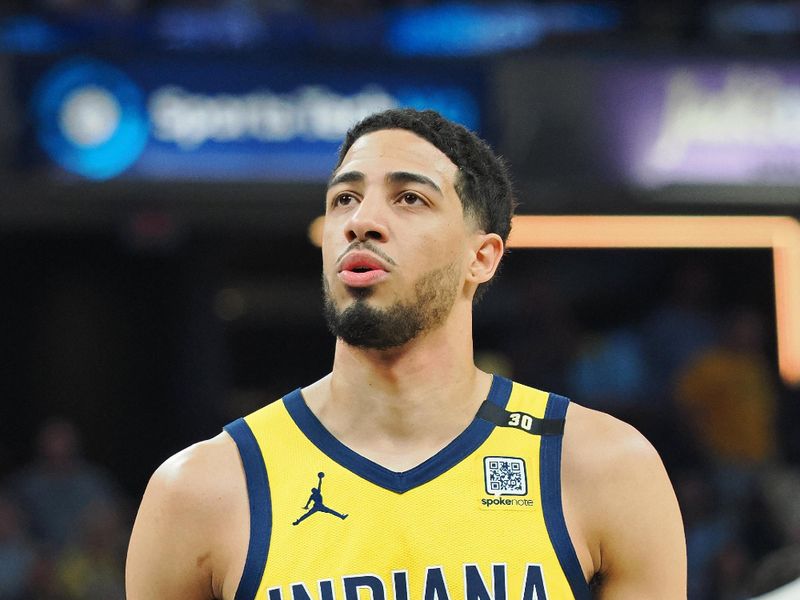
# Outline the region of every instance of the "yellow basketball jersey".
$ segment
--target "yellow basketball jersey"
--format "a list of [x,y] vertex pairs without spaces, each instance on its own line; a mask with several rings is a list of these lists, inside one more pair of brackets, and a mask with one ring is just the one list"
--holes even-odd
[[398,474],[350,450],[333,437],[308,408],[299,390],[225,428],[237,444],[245,470],[250,508],[250,540],[244,573],[234,600],[555,600],[591,598],[566,527],[561,506],[560,463],[563,426],[569,400],[494,376],[489,396],[470,425],[444,449],[415,468]]

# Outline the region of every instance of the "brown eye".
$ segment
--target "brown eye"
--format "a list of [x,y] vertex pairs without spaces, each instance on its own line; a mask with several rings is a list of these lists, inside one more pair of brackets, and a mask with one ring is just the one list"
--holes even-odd
[[355,200],[354,196],[351,194],[344,193],[336,196],[333,203],[334,206],[348,206],[351,202]]
[[420,196],[414,193],[410,192],[406,192],[400,196],[399,200],[402,204],[409,205],[421,205],[425,203]]

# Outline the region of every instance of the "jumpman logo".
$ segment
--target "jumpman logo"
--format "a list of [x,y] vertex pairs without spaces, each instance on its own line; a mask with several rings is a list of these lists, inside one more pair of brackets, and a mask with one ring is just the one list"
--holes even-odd
[[[323,500],[321,489],[322,485],[322,480],[325,476],[324,472],[318,472],[319,479],[318,486],[311,489],[311,494],[303,509],[308,511],[291,524],[295,526],[313,514],[321,512],[333,515],[343,520],[347,518],[348,514],[342,514],[325,506]],[[309,509],[309,504],[312,507]]]

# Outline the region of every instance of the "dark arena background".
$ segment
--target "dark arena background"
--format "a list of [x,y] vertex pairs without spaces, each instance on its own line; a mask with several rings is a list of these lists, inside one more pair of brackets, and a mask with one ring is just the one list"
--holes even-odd
[[322,319],[318,238],[325,183],[344,131],[361,116],[392,106],[431,107],[481,133],[510,163],[520,203],[510,250],[496,282],[475,310],[476,356],[480,366],[626,419],[653,441],[667,466],[686,520],[690,600],[736,600],[761,596],[800,577],[800,236],[800,22],[800,1],[490,2],[251,0],[3,0],[0,14],[0,600],[112,600],[124,598],[123,567],[130,526],[149,476],[170,454],[219,432],[223,424],[327,373],[334,345]]

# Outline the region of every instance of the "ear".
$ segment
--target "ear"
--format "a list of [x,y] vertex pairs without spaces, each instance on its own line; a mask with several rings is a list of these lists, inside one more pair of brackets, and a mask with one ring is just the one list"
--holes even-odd
[[474,243],[471,248],[472,252],[471,259],[467,269],[467,281],[471,282],[477,285],[488,281],[494,276],[504,252],[504,245],[502,240],[498,234],[494,233],[475,232],[474,237]]

